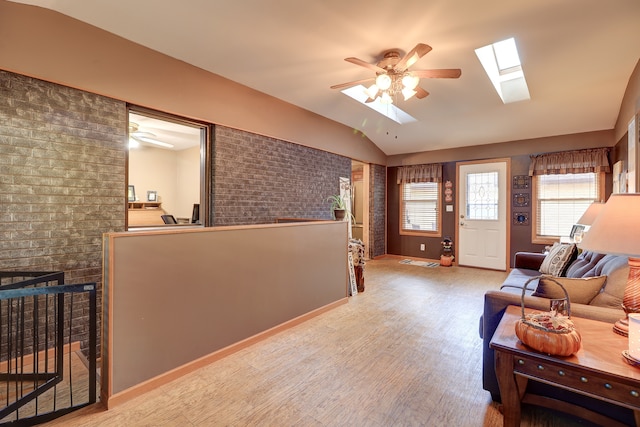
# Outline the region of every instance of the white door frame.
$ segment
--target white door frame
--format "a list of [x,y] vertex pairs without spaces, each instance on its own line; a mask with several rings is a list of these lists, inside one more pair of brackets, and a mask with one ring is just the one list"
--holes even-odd
[[507,272],[510,267],[510,241],[512,206],[511,205],[511,158],[497,158],[495,159],[488,159],[475,161],[461,162],[456,162],[456,176],[455,217],[455,244],[454,248],[455,254],[455,259],[459,260],[459,244],[460,212],[461,208],[460,203],[461,197],[460,193],[461,189],[460,180],[460,166],[491,163],[506,163],[506,211],[504,220],[506,232],[505,235],[506,267]]

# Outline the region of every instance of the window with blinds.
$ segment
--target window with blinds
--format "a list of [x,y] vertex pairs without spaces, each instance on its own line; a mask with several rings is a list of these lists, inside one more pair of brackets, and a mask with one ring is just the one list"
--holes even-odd
[[604,173],[581,173],[575,174],[540,175],[534,177],[535,192],[534,196],[535,202],[534,214],[535,218],[535,237],[542,240],[560,237],[569,236],[572,227],[592,202],[602,200]]
[[401,229],[401,234],[414,234],[428,233],[432,234],[440,232],[440,201],[441,187],[439,183],[429,182],[421,182],[419,183],[407,183],[401,184],[401,201],[400,205]]

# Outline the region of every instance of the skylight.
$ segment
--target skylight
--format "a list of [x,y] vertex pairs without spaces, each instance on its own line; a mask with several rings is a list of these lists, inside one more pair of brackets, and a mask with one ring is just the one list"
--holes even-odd
[[514,37],[476,49],[475,51],[488,76],[502,100],[504,104],[531,99],[522,68]]
[[358,85],[342,90],[342,93],[385,116],[394,121],[400,124],[405,124],[415,122],[418,120],[416,119],[393,104],[385,104],[381,102],[381,98],[377,97],[374,101],[366,103],[365,101],[370,97],[366,94],[366,89],[363,85]]

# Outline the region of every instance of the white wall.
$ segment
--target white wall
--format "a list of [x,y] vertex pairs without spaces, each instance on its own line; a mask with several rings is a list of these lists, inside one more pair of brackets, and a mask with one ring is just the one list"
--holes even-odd
[[141,201],[147,201],[147,191],[156,190],[164,212],[177,217],[191,218],[193,203],[199,203],[200,193],[200,151],[198,147],[177,152],[153,147],[142,146],[135,149],[129,149],[129,185],[134,185],[137,198]]
[[193,204],[200,203],[200,180],[201,176],[200,165],[200,147],[192,147],[194,148],[183,150],[177,153],[177,188],[176,203],[174,216],[186,218],[191,218]]

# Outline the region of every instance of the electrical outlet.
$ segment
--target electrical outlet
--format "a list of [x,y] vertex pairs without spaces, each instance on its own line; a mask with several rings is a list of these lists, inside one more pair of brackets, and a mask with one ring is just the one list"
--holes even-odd
[[425,244],[420,244],[420,251],[425,251],[426,247],[425,249]]

